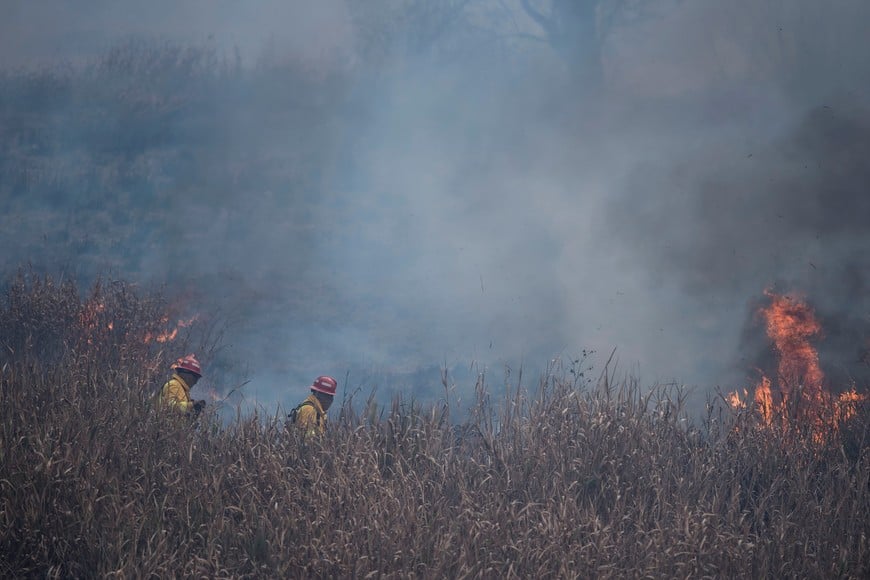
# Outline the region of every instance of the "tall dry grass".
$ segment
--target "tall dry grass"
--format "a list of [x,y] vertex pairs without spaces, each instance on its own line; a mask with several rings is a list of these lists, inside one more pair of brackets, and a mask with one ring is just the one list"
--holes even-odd
[[[532,390],[505,384],[503,398],[492,398],[485,376],[478,379],[478,405],[465,417],[453,417],[449,408],[396,398],[387,408],[349,403],[334,411],[329,433],[321,439],[306,440],[284,429],[283,416],[251,415],[224,426],[210,414],[194,422],[155,414],[147,396],[160,380],[167,353],[141,343],[138,329],[160,314],[160,299],[138,295],[122,283],[106,283],[83,298],[73,284],[24,276],[10,284],[0,310],[0,414],[0,574],[5,576],[410,577],[751,577],[862,578],[870,572],[868,525],[870,521],[870,457],[866,448],[867,408],[862,409],[843,439],[797,445],[793,437],[714,410],[699,429],[684,417],[681,391],[664,385],[648,391],[631,382],[586,386],[562,376],[545,376]],[[103,307],[93,328],[85,315],[97,295]]]

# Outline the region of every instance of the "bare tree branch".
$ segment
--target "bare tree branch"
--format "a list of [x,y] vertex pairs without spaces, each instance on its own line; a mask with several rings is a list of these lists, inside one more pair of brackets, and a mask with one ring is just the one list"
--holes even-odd
[[530,0],[521,0],[521,4],[526,14],[534,20],[547,34],[550,37],[554,36],[556,32],[554,21],[552,17],[548,18],[543,15],[538,9],[533,6]]

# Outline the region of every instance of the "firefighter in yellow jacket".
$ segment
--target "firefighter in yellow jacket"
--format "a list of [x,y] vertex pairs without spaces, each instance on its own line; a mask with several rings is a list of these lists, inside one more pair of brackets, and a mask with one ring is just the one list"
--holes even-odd
[[194,401],[190,395],[190,390],[202,376],[201,365],[192,353],[177,360],[171,367],[174,373],[161,389],[159,396],[159,402],[162,407],[171,408],[178,412],[187,414],[198,415],[205,405],[205,401],[201,400]]
[[298,428],[308,436],[315,435],[322,435],[326,429],[327,418],[326,414],[333,401],[337,387],[337,383],[335,379],[329,376],[319,376],[310,387],[312,393],[290,413],[290,420],[295,423]]

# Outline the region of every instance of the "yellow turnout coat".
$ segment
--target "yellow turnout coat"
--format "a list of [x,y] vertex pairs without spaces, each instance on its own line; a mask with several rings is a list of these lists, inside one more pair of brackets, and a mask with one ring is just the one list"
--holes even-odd
[[297,412],[296,425],[307,435],[320,435],[324,433],[326,429],[327,415],[316,396],[312,393],[302,403]]
[[190,387],[178,374],[174,373],[170,379],[165,384],[161,390],[158,399],[158,405],[173,408],[181,412],[187,412],[193,409],[194,403],[190,396]]

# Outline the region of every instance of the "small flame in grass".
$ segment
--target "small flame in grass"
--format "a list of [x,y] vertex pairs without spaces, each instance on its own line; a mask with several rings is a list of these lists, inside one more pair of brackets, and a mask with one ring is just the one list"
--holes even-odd
[[835,411],[837,420],[841,422],[847,421],[856,415],[858,405],[867,398],[863,395],[859,394],[853,387],[852,389],[840,394],[836,403],[836,407]]
[[[189,320],[179,320],[177,324],[174,328],[155,334],[147,332],[143,341],[147,344],[153,342],[164,343],[173,341],[177,336],[180,329],[188,327],[194,323],[198,319],[198,315],[194,315]],[[164,316],[161,320],[161,324],[168,324],[168,317]]]
[[84,304],[79,316],[80,323],[86,327],[93,327],[95,324],[100,314],[105,310],[105,306],[102,302],[91,300]]
[[[99,329],[103,328],[100,318],[106,307],[102,301],[96,298],[92,298],[83,304],[79,316],[79,321],[88,345],[94,344],[94,336],[99,333]],[[114,324],[110,321],[107,325],[108,330],[112,330]]]
[[754,401],[764,423],[768,425],[772,422],[774,409],[773,402],[773,397],[771,387],[771,380],[764,375],[760,384],[756,386]]
[[178,331],[177,327],[170,332],[165,332],[157,335],[154,340],[159,343],[165,343],[173,340],[177,337]]
[[[838,431],[840,424],[856,414],[858,404],[867,398],[853,388],[837,397],[823,389],[824,376],[819,363],[818,353],[810,339],[820,334],[822,329],[811,308],[802,300],[766,291],[766,295],[771,298],[771,304],[759,312],[764,316],[767,335],[771,340],[778,359],[776,383],[762,373],[761,381],[753,389],[752,406],[763,426],[772,426],[775,420],[781,421],[781,426],[786,429],[798,427],[802,425],[809,426],[814,440],[820,442]],[[748,390],[743,390],[743,397],[736,391],[726,395],[726,400],[731,407],[737,409],[748,409],[750,397]]]
[[748,391],[745,389],[743,389],[743,398],[741,398],[740,393],[736,391],[729,393],[726,397],[727,402],[732,408],[737,409],[745,409],[746,407],[745,399],[748,397]]
[[212,402],[216,402],[222,399],[221,398],[220,394],[214,389],[212,388],[208,390],[208,396]]
[[[766,376],[762,376],[761,380],[755,388],[751,398],[753,408],[757,410],[762,420],[765,424],[769,424],[772,420],[773,408],[773,399],[771,389],[771,382]],[[750,407],[750,395],[748,389],[742,389],[742,398],[740,393],[736,391],[730,393],[726,396],[726,400],[731,407],[735,409],[746,409]]]

